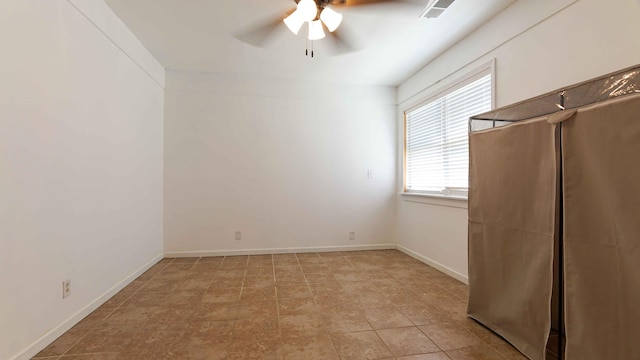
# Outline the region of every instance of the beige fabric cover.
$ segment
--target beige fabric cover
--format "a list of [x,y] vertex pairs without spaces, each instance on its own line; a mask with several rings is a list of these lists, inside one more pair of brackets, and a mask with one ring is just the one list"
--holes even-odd
[[576,117],[563,123],[563,140],[565,279],[565,324],[567,340],[566,360],[601,360],[605,359],[640,360],[640,96],[632,96],[586,108],[579,111]]
[[468,314],[506,339],[530,359],[543,360],[551,322],[551,303],[553,280],[553,263],[557,192],[557,138],[556,125],[548,124],[545,117],[503,127],[470,134],[469,242],[469,278],[470,288]]

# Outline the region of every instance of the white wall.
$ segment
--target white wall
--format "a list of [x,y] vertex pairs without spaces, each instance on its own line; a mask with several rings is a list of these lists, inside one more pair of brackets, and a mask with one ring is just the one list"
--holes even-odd
[[[211,74],[168,72],[165,114],[165,251],[171,255],[236,253],[248,250],[279,251],[395,244],[395,179],[396,113],[394,88],[332,85],[316,82],[247,78]],[[235,231],[242,231],[242,241],[234,240]],[[356,232],[356,240],[348,240],[350,231]],[[374,178],[368,179],[367,170],[372,170]]]
[[[401,112],[410,104],[441,89],[458,77],[495,58],[496,62],[496,105],[500,107],[550,91],[640,63],[640,47],[637,42],[640,31],[640,0],[616,0],[604,2],[600,0],[519,0],[476,32],[449,50],[398,87],[398,126],[402,126]],[[398,195],[398,243],[416,255],[441,266],[450,273],[462,279],[467,277],[467,209],[430,204],[421,204],[414,202],[428,200]],[[402,134],[398,135],[398,146],[400,157],[402,153]],[[460,206],[459,203],[444,202],[440,204]],[[398,179],[402,179],[402,169],[398,169]]]
[[[163,70],[101,1],[29,0],[2,0],[0,4],[0,42],[2,49],[0,60],[0,285],[0,359],[28,359],[89,312],[162,255]],[[62,282],[71,278],[72,292],[68,299],[62,300]]]

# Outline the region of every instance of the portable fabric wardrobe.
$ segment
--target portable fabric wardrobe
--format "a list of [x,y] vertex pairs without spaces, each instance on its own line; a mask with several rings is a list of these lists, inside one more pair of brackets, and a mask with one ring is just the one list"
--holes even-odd
[[560,341],[559,356],[571,360],[640,359],[640,243],[640,65],[470,118],[469,256],[469,278],[470,288],[468,314],[509,341],[527,357],[534,360],[544,359],[551,327],[566,336],[566,346]]

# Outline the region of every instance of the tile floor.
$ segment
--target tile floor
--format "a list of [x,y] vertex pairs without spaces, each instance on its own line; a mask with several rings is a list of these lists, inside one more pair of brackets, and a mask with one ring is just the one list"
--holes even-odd
[[163,259],[37,355],[34,359],[208,359],[308,359],[487,360],[526,359],[511,346],[474,321],[466,318],[467,286],[396,250]]

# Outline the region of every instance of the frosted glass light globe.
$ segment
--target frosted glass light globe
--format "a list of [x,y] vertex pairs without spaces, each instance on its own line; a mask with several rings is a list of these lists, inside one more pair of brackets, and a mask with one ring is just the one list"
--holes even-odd
[[301,0],[297,5],[297,9],[298,15],[303,21],[308,22],[313,21],[317,14],[317,6],[314,0]]

